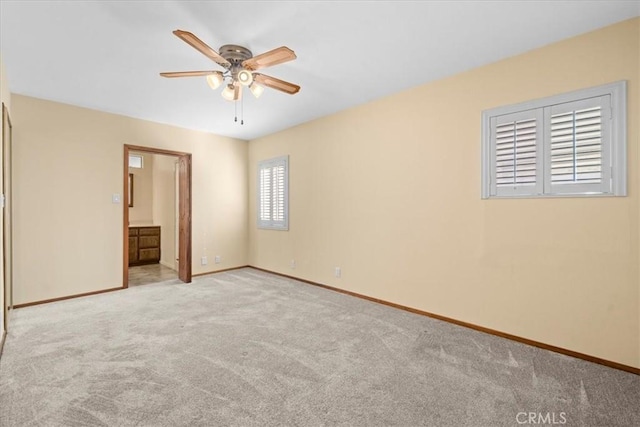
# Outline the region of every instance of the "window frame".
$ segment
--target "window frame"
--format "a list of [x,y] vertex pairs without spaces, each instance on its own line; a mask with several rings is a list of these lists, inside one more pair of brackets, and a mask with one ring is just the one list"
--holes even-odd
[[[277,157],[264,160],[258,162],[257,175],[257,210],[256,214],[257,222],[257,227],[261,229],[287,231],[289,230],[289,156],[287,155]],[[284,169],[284,176],[283,203],[284,219],[281,221],[276,221],[272,219],[266,220],[261,219],[262,203],[262,194],[261,171],[268,168],[272,169],[283,165]],[[273,197],[273,193],[272,191],[271,197]]]
[[[140,169],[144,168],[144,156],[140,154],[129,154],[128,162],[128,166],[129,168]],[[136,158],[140,159],[140,166],[132,166],[131,161],[132,158]]]
[[[481,199],[506,198],[523,198],[627,196],[627,190],[627,88],[627,82],[623,80],[602,85],[520,103],[493,108],[482,112],[482,134],[481,149],[482,165]],[[609,176],[611,184],[603,183],[607,191],[597,192],[572,192],[567,190],[554,192],[548,178],[549,131],[547,124],[551,109],[555,106],[609,95],[609,112],[603,115],[603,122],[609,113],[609,117],[608,131],[610,135],[608,147],[602,147],[609,152],[605,156],[609,156],[610,169],[603,174],[603,180]],[[538,177],[541,181],[531,188],[542,186],[542,191],[535,191],[528,192],[520,189],[511,192],[503,191],[498,194],[493,173],[495,169],[494,143],[491,139],[492,128],[498,117],[524,112],[528,110],[540,110],[544,116],[541,125],[543,132],[543,138],[540,142],[539,154],[542,162],[542,174]],[[607,126],[605,125],[602,129],[604,133]],[[603,173],[605,167],[603,162]]]

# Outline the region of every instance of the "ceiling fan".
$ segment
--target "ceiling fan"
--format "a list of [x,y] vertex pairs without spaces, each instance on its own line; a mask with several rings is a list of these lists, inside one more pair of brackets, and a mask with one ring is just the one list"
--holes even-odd
[[256,56],[247,48],[236,45],[225,45],[221,46],[218,53],[189,31],[176,30],[172,33],[225,69],[224,71],[199,71],[165,72],[159,74],[168,78],[205,76],[210,87],[216,90],[226,79],[226,85],[221,94],[226,100],[235,101],[241,99],[243,86],[248,87],[254,96],[258,98],[264,90],[265,86],[291,95],[295,94],[300,90],[300,86],[254,71],[297,59],[295,53],[285,45]]

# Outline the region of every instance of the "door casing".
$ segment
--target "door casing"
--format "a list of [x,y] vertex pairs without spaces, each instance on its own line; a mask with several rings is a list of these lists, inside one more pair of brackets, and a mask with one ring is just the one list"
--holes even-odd
[[[2,186],[1,190],[4,197],[4,206],[2,213],[1,225],[3,229],[3,236],[2,240],[3,250],[3,288],[4,296],[3,319],[4,331],[8,331],[9,311],[13,309],[13,267],[12,210],[12,126],[8,110],[3,102],[2,105],[2,118],[3,122],[2,131],[2,143],[0,159],[3,167]],[[2,335],[2,331],[0,331],[0,340]]]
[[179,175],[178,192],[179,205],[178,226],[179,231],[178,242],[178,278],[185,283],[190,283],[192,279],[192,214],[192,165],[190,153],[181,152],[149,147],[136,146],[125,144],[124,149],[123,178],[123,275],[123,288],[128,288],[128,280],[129,224],[129,199],[128,184],[129,180],[128,167],[129,152],[132,151],[163,155],[176,156],[178,160]]

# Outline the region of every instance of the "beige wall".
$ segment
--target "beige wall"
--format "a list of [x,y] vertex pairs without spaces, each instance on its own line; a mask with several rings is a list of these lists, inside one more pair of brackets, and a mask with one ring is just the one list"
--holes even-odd
[[129,225],[153,225],[153,202],[154,180],[153,176],[154,158],[153,154],[148,154],[133,152],[129,154],[139,155],[143,157],[143,168],[128,168],[129,172],[134,175],[133,186],[133,192],[134,206],[129,208]]
[[[161,227],[161,264],[173,269],[177,269],[175,244],[176,246],[176,191],[175,172],[177,157],[161,155],[152,155],[153,159],[153,224]],[[198,258],[195,262],[199,262]]]
[[[640,367],[639,176],[639,146],[640,22],[639,18],[557,43],[516,57],[432,83],[250,142],[249,151],[250,265],[307,279],[631,366]],[[628,81],[628,197],[489,200],[481,200],[480,120],[483,110],[624,79]],[[290,154],[290,232],[256,229],[256,168],[259,160]],[[333,277],[334,266],[342,267],[342,279]],[[290,268],[290,260],[296,259],[296,270]]]
[[[14,191],[17,196],[15,202],[15,303],[19,304],[122,286],[122,237],[123,205],[112,203],[112,195],[123,193],[123,143],[192,153],[193,187],[192,201],[193,241],[193,274],[247,264],[247,143],[243,141],[115,115],[14,94],[12,98],[12,108],[14,131]],[[223,257],[223,263],[216,265],[201,266],[198,262],[205,249],[216,249]]]

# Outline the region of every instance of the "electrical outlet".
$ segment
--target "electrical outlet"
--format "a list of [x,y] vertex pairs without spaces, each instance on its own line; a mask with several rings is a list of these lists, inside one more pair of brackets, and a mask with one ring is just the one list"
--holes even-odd
[[207,265],[208,263],[208,261],[207,256],[202,256],[201,259],[201,265]]
[[296,261],[292,259],[290,262],[290,267],[291,269],[295,269],[296,267]]
[[340,278],[341,276],[341,267],[335,267],[334,273],[336,278]]
[[215,255],[215,264],[220,264],[221,262],[221,256],[217,255],[216,257]]

